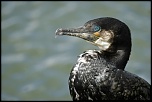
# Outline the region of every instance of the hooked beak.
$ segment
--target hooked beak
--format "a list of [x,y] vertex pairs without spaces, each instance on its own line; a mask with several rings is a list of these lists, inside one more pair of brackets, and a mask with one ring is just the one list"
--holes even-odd
[[94,35],[90,33],[89,32],[89,31],[84,28],[86,27],[77,27],[79,28],[75,28],[61,29],[63,28],[57,29],[55,33],[57,34],[55,35],[63,35],[74,36],[80,38],[81,38],[90,42],[93,42],[97,40],[98,38],[99,37]]
[[63,35],[74,36],[85,40],[91,43],[96,46],[97,46],[102,50],[107,50],[110,46],[112,42],[112,40],[111,40],[113,37],[113,33],[112,31],[108,31],[102,30],[101,32],[101,30],[97,32],[93,32],[86,28],[87,27],[82,26],[81,27],[75,28],[62,29],[62,28],[57,29],[55,33],[57,34],[55,35],[61,35],[59,36]]

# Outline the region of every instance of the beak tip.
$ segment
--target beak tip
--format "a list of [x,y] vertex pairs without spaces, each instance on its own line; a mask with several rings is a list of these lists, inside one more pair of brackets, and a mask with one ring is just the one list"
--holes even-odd
[[55,32],[56,35],[62,35],[63,34],[62,29],[63,28],[58,28]]

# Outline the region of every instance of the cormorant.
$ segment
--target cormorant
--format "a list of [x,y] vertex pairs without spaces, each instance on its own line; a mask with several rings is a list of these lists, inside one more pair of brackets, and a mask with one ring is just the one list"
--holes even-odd
[[69,89],[73,100],[150,100],[150,85],[148,82],[136,75],[124,70],[130,55],[131,49],[131,34],[129,29],[127,25],[121,21],[117,19],[109,17],[102,17],[104,18],[99,18],[91,20],[87,22],[82,26],[78,28],[73,28],[63,29],[61,28],[56,30],[56,35],[65,35],[78,37],[90,42],[94,45],[99,47],[100,50],[88,50],[79,55],[77,62],[72,69],[70,74],[69,81]]

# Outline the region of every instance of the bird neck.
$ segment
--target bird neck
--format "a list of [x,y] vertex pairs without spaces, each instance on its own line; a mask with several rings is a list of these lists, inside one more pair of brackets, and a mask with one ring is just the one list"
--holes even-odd
[[128,49],[130,50],[118,50],[114,53],[113,51],[113,53],[109,52],[104,52],[104,54],[106,57],[105,58],[108,62],[109,63],[114,66],[118,69],[120,69],[124,70],[126,65],[128,61],[130,56],[130,51],[132,50]]
[[118,56],[117,54],[118,59],[117,57],[116,61],[116,65],[118,69],[120,69],[124,70],[127,63],[129,59],[130,55],[130,51],[120,50],[118,50],[117,52]]

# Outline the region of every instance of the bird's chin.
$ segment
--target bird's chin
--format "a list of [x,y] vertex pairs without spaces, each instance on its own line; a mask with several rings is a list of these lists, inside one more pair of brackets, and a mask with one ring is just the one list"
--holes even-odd
[[110,48],[111,44],[111,42],[107,42],[102,40],[102,38],[97,39],[95,42],[89,42],[92,43],[94,45],[99,47],[99,49],[105,51]]

